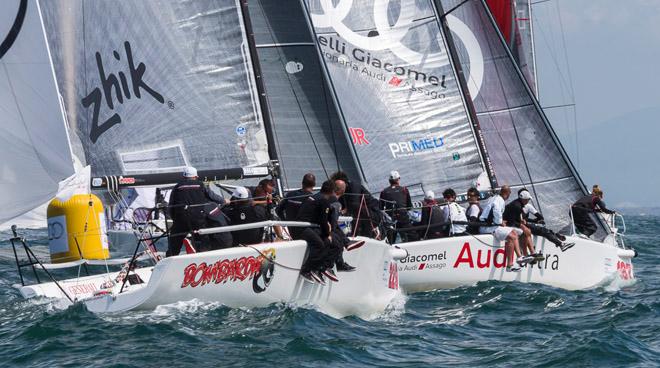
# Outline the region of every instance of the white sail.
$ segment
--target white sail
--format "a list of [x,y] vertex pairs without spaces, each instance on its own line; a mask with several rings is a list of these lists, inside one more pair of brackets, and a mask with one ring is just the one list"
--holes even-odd
[[74,173],[65,123],[36,1],[3,1],[0,5],[0,96],[0,115],[2,119],[0,126],[0,190],[0,223],[27,212],[48,201],[58,192],[59,182]]

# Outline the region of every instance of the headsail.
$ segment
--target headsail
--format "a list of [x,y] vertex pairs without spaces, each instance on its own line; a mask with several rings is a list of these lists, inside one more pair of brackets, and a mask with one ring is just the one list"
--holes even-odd
[[531,0],[487,0],[488,6],[501,33],[512,53],[514,58],[518,64],[534,94],[538,97],[535,52],[534,46],[532,13]]
[[74,173],[65,123],[36,1],[32,0],[4,1],[0,4],[0,112],[2,119],[0,126],[0,188],[2,195],[0,199],[0,223],[31,210],[53,198],[58,190],[58,183]]
[[[440,192],[449,186],[463,191],[480,181],[484,190],[489,187],[485,167],[471,122],[467,113],[461,90],[448,56],[444,38],[432,2],[410,0],[390,3],[372,0],[356,2],[349,1],[305,0],[305,4],[316,34],[316,39],[346,123],[351,133],[361,168],[371,190],[378,190],[387,185],[387,173],[391,170],[399,170],[407,185],[421,189]],[[480,78],[480,72],[474,69],[475,79]],[[422,194],[420,190],[412,194]]]
[[146,174],[174,172],[189,164],[201,170],[265,164],[269,159],[265,132],[254,81],[245,31],[238,0],[167,1],[149,0],[133,2],[83,1],[76,0],[64,2],[42,2],[41,7],[59,86],[64,98],[67,115],[78,147],[91,167],[93,176]]
[[[568,213],[571,204],[587,192],[534,96],[507,49],[484,2],[475,0],[462,3],[458,0],[442,0],[444,10],[459,6],[451,13],[472,30],[482,51],[484,76],[479,93],[473,96],[474,105],[492,164],[500,185],[525,186],[533,192],[538,205],[548,220],[549,227],[561,228],[571,223]],[[455,42],[463,70],[470,72],[469,56],[472,45]],[[469,76],[468,83],[474,85],[478,82]]]
[[323,71],[299,0],[288,0],[274,1],[263,0],[249,2],[249,15],[255,36],[257,53],[268,103],[268,109],[276,152],[280,164],[284,189],[299,187],[302,176],[308,172],[314,173],[320,182],[338,169],[344,170],[352,177],[357,178],[357,169],[331,94],[323,77]]

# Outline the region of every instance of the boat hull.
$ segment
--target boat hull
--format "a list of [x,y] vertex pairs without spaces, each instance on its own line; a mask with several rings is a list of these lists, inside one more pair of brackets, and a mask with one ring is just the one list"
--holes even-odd
[[[215,302],[231,307],[262,307],[277,303],[312,307],[337,318],[352,315],[369,318],[382,312],[399,293],[397,268],[392,256],[392,248],[385,243],[373,241],[358,249],[344,253],[345,260],[358,268],[355,272],[338,273],[339,283],[327,280],[327,285],[313,284],[303,280],[298,274],[306,252],[306,243],[300,240],[290,242],[266,243],[250,247],[233,248],[166,258],[153,267],[139,269],[138,273],[144,283],[129,285],[122,293],[118,292],[119,285],[110,293],[94,296],[94,292],[107,277],[98,276],[77,280],[66,280],[61,283],[67,291],[76,290],[82,292],[77,295],[90,311],[99,313],[120,312],[131,310],[153,309],[159,306],[193,299],[208,302]],[[59,298],[66,298],[53,282],[19,288],[25,297],[40,295]],[[274,255],[274,262],[268,262],[263,255]]]
[[503,244],[495,240],[492,235],[477,235],[429,240],[405,243],[398,246],[408,251],[408,257],[398,262],[400,285],[404,292],[409,293],[459,287],[490,280],[538,283],[569,290],[586,289],[613,284],[624,286],[634,283],[635,279],[631,259],[634,255],[634,251],[621,249],[613,245],[576,237],[568,237],[567,241],[576,243],[574,247],[563,252],[552,243],[540,237],[535,237],[536,249],[546,256],[545,260],[534,265],[528,265],[519,272],[506,272]]

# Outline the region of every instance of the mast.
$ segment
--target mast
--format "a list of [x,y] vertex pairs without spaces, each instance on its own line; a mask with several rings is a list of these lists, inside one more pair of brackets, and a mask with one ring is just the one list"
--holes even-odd
[[448,51],[448,55],[450,62],[456,73],[459,87],[466,107],[468,111],[468,116],[471,123],[476,140],[491,187],[493,190],[498,187],[497,179],[487,151],[484,138],[480,127],[478,118],[473,103],[473,99],[470,95],[465,76],[459,61],[451,32],[447,23],[446,16],[465,3],[465,1],[454,7],[445,14],[440,0],[433,0],[434,5],[433,9],[440,24],[441,29],[444,34],[445,46]]

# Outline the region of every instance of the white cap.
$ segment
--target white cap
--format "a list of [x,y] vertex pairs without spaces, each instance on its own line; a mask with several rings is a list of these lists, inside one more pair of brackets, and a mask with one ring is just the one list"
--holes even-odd
[[525,200],[531,200],[532,198],[531,194],[526,190],[519,192],[519,198]]
[[232,197],[239,199],[247,199],[249,198],[249,194],[247,189],[244,187],[240,187],[240,186],[235,188],[232,194]]
[[183,176],[187,178],[197,177],[198,176],[196,168],[195,168],[191,166],[187,166],[183,171]]
[[435,195],[433,191],[429,190],[427,191],[426,191],[424,199],[431,200],[435,198]]
[[400,175],[398,171],[395,170],[390,172],[390,179],[393,180],[400,179]]

